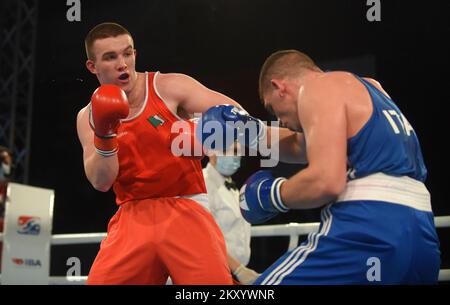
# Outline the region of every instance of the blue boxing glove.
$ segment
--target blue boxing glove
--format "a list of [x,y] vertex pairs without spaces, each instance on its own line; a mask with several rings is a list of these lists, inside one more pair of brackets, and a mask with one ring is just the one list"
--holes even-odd
[[264,170],[260,170],[248,178],[240,190],[240,208],[242,216],[251,224],[259,224],[265,222],[274,217],[281,212],[285,213],[290,210],[282,203],[280,192],[282,183],[287,180],[284,178],[275,178],[270,171]]
[[224,151],[236,141],[251,148],[257,149],[258,141],[264,138],[268,129],[262,121],[249,115],[245,110],[232,105],[217,105],[208,109],[202,116],[196,129],[196,135],[203,145],[206,150],[220,150]]

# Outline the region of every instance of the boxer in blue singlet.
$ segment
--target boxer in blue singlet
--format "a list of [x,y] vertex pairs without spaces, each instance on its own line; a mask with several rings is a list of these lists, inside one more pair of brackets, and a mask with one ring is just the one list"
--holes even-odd
[[[273,53],[262,66],[259,83],[260,95],[266,109],[275,114],[286,128],[266,127],[262,122],[243,113],[232,111],[240,114],[238,120],[246,121],[251,120],[257,121],[266,138],[270,139],[272,132],[279,132],[280,161],[295,163],[308,163],[307,167],[288,179],[273,177],[269,171],[258,171],[249,178],[241,189],[240,205],[243,216],[251,223],[262,223],[281,212],[286,212],[290,209],[305,209],[322,207],[321,225],[318,232],[310,234],[305,242],[279,259],[262,274],[255,283],[265,285],[296,284],[429,284],[437,282],[440,265],[439,241],[435,229],[429,193],[424,184],[427,174],[417,136],[413,128],[393,101],[375,80],[362,78],[347,72],[322,72],[306,54],[294,50],[287,50]],[[227,118],[231,115],[221,115]]]

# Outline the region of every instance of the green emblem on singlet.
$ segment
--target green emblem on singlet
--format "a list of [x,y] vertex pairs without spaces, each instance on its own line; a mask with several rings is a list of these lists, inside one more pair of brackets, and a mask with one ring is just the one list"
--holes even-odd
[[153,115],[147,119],[152,125],[152,126],[156,128],[157,126],[162,125],[166,122],[165,121],[161,116],[157,115]]

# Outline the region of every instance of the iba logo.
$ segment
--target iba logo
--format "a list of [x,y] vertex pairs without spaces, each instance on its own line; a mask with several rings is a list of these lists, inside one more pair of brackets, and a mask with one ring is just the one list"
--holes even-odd
[[40,233],[41,228],[40,219],[39,217],[25,216],[19,216],[18,221],[17,223],[18,227],[17,233],[25,235],[39,235]]
[[41,268],[42,266],[41,262],[39,259],[21,258],[12,258],[12,262],[13,262],[15,266],[20,267],[37,268]]

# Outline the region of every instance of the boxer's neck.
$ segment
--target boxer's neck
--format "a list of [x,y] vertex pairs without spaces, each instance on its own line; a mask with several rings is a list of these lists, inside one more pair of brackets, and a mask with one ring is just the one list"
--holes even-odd
[[145,90],[145,74],[143,73],[138,72],[137,74],[136,83],[134,87],[132,89],[127,95],[129,104],[130,105],[130,109],[139,109],[143,103],[144,102]]

